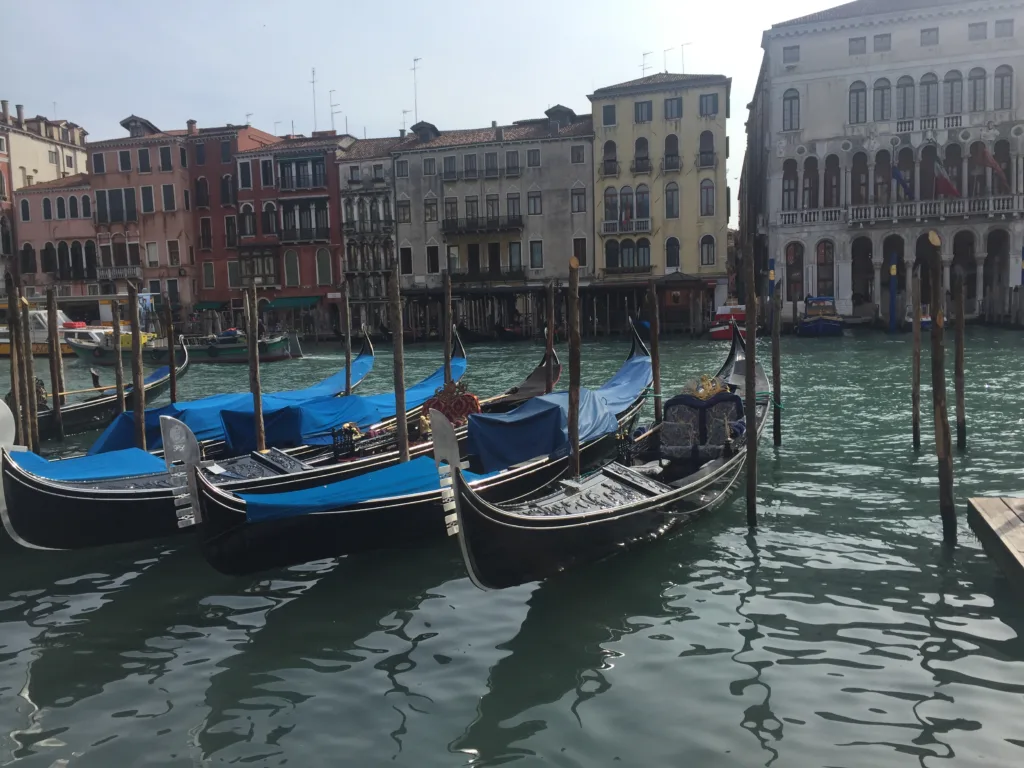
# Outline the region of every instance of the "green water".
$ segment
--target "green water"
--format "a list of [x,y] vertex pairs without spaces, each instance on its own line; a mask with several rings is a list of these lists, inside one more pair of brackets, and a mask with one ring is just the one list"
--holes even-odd
[[[0,758],[25,766],[368,765],[739,766],[1012,766],[1024,762],[1024,604],[977,545],[964,520],[966,497],[983,493],[1022,494],[1020,361],[1024,335],[970,328],[967,343],[969,452],[954,459],[961,545],[951,554],[940,543],[928,392],[925,388],[924,451],[914,454],[909,436],[909,339],[870,334],[837,340],[784,339],[784,445],[776,451],[763,439],[760,472],[761,527],[751,536],[745,527],[742,498],[673,537],[543,583],[495,593],[481,593],[468,582],[454,541],[427,549],[329,560],[247,578],[224,578],[208,568],[186,540],[95,552],[8,555],[0,568]],[[488,395],[522,378],[540,356],[539,346],[471,346],[468,379],[473,390]],[[663,343],[665,389],[720,363],[725,345],[681,340]],[[323,349],[307,360],[265,366],[264,387],[300,386],[334,371],[339,359]],[[245,387],[245,370],[196,366],[181,384],[182,397]],[[618,366],[628,347],[614,342],[584,348],[585,383],[598,384]],[[408,348],[410,381],[437,367],[438,347]],[[390,389],[389,350],[383,349],[364,391]]]

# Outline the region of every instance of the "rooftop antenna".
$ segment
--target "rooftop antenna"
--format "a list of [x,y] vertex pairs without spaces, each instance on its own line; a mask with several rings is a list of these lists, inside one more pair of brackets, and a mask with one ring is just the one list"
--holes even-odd
[[364,128],[364,141],[367,137],[367,131],[365,125]]
[[316,85],[315,66],[312,70],[312,78],[311,80],[313,96],[313,107],[314,127],[314,131],[318,130],[317,129],[316,100]]
[[57,104],[55,100],[53,103],[53,119],[57,121]]
[[642,77],[646,77],[646,70],[651,67],[646,63],[647,57],[653,53],[651,52],[644,52],[642,55],[642,63],[641,67],[642,71]]
[[414,122],[418,122],[418,98],[417,79],[416,75],[417,71],[417,64],[422,59],[418,57],[413,59],[413,65],[412,70],[414,78]]
[[250,113],[246,113],[245,117],[247,126],[251,126],[250,118],[254,113],[248,112]]
[[663,50],[664,65],[664,69],[666,73],[668,72],[667,57],[667,52],[674,50],[674,46]]
[[331,128],[333,132],[335,129],[335,125],[334,116],[337,114],[341,114],[343,111],[333,109],[341,105],[333,102],[333,93],[336,91],[332,89],[329,92],[329,106],[331,110]]
[[346,114],[345,121],[345,133],[347,134],[349,133],[348,126],[348,121],[347,116]]
[[291,134],[294,135],[295,133],[294,124],[294,120],[291,120]]
[[691,40],[690,42],[685,42],[680,45],[681,51],[681,73],[685,73],[685,47],[694,44]]
[[403,131],[405,130],[406,126],[406,115],[410,113],[411,111],[412,110],[405,109],[403,110],[402,111],[402,127]]

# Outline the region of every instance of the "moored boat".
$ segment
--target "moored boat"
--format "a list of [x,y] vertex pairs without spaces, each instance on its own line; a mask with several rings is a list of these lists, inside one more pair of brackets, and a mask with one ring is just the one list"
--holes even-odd
[[797,332],[800,336],[829,337],[842,336],[844,329],[844,321],[837,311],[834,297],[806,297],[804,303],[804,312],[798,323]]
[[710,339],[721,341],[732,341],[732,325],[734,321],[742,329],[745,323],[746,315],[745,305],[725,305],[717,308],[709,333]]
[[[248,362],[248,347],[245,333],[234,329],[230,329],[219,334],[206,337],[187,337],[186,343],[193,358],[196,363],[223,364],[243,364]],[[291,347],[287,334],[258,339],[258,351],[260,363],[266,363],[291,359]]]

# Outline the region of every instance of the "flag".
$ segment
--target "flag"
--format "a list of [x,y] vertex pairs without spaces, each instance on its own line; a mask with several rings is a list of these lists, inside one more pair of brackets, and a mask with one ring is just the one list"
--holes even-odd
[[944,167],[937,159],[935,162],[935,191],[936,195],[940,194],[946,197],[959,197],[961,196],[955,185],[953,184]]
[[1010,192],[1010,186],[1002,167],[989,151],[987,147],[983,147],[981,162],[984,166],[991,168],[1003,185],[1006,191]]
[[893,179],[897,182],[902,189],[905,195],[907,200],[914,200],[914,196],[906,179],[901,172],[898,166],[894,164],[891,166]]

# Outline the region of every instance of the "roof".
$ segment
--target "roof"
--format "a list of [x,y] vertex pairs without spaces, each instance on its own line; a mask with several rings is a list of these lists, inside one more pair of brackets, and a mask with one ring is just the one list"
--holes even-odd
[[321,136],[315,137],[286,138],[235,154],[239,157],[259,155],[270,153],[278,154],[293,151],[307,151],[319,149],[332,152],[339,147],[339,143],[343,136]]
[[64,178],[48,181],[36,183],[23,187],[18,190],[19,193],[26,193],[38,191],[89,186],[90,182],[88,174],[78,173]]
[[365,159],[383,157],[387,157],[395,146],[405,140],[400,137],[387,137],[370,139],[356,140],[351,146],[347,147],[339,157],[339,161],[344,161]]
[[592,99],[627,93],[631,93],[662,90],[672,86],[689,88],[721,84],[728,85],[732,80],[724,75],[716,74],[686,74],[661,72],[652,75],[597,89],[588,98]]
[[[486,143],[525,141],[536,141],[554,138],[565,138],[593,136],[592,116],[587,114],[559,127],[556,134],[550,130],[550,120],[544,119],[522,122],[501,126],[491,126],[486,128],[443,131],[427,141],[421,141],[415,132],[408,135],[392,147],[392,151],[412,151],[426,149],[443,148]],[[500,130],[502,135],[499,140],[498,134]]]
[[774,24],[772,28],[819,22],[843,20],[872,15],[895,13],[912,10],[927,9],[944,6],[964,4],[965,0],[855,0],[844,4],[786,21]]

